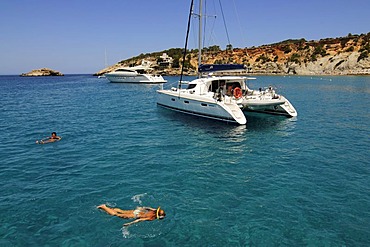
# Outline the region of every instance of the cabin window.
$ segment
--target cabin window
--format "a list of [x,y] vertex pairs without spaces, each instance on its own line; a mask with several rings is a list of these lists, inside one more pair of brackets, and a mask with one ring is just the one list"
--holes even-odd
[[213,80],[209,88],[209,91],[211,91],[215,93],[217,92],[217,90],[225,85],[225,80],[215,80],[214,82]]
[[173,98],[170,99],[173,101],[175,101],[175,99]]
[[218,80],[216,81],[212,81],[212,82],[209,88],[209,91],[216,93],[216,89],[217,90],[219,86],[217,85],[219,85],[219,81]]
[[205,103],[201,103],[201,106],[209,106]]
[[189,101],[184,101],[184,103],[189,104]]
[[227,87],[232,86],[232,90],[233,89],[237,87],[241,88],[240,82],[228,82],[226,83]]
[[187,90],[188,89],[192,89],[196,87],[196,84],[188,84]]

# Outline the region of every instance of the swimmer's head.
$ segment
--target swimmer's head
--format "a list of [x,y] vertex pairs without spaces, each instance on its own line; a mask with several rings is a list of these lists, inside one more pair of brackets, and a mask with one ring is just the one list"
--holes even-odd
[[164,210],[160,209],[160,208],[159,206],[156,212],[156,215],[158,220],[165,218],[166,214],[165,214]]
[[57,135],[56,132],[52,132],[52,136],[56,136]]

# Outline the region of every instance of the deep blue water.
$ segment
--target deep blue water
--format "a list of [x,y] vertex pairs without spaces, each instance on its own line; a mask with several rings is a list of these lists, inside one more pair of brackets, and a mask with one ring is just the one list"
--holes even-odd
[[[113,84],[87,75],[71,75],[62,77],[25,78],[16,76],[0,76],[0,246],[370,246],[370,77],[260,77],[250,85],[255,88],[272,84],[291,101],[298,111],[298,117],[292,119],[270,116],[249,118],[246,126],[238,126],[174,113],[156,106],[156,85]],[[139,205],[155,207],[161,206],[167,213],[167,218],[161,221],[145,222],[122,229],[125,220],[110,216],[95,207],[103,203],[126,209],[132,209]],[[36,146],[35,140],[48,136],[54,130],[63,138],[60,142]],[[169,83],[164,87],[169,87],[178,78],[168,77]]]

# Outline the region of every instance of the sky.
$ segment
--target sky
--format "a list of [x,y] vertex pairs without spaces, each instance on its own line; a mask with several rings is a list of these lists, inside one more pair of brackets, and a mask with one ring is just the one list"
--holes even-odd
[[[45,67],[56,70],[64,74],[92,74],[110,65],[141,54],[162,51],[167,49],[184,47],[190,0],[0,0],[0,75],[16,75]],[[312,0],[308,1],[292,0],[207,0],[203,7],[207,10],[205,46],[217,45],[225,49],[229,39],[233,47],[242,48],[274,43],[289,39],[317,40],[370,32],[370,0]],[[196,33],[191,32],[188,49],[197,48]],[[196,0],[195,9],[199,8]],[[194,25],[197,19],[192,18]],[[220,9],[220,1],[222,5],[222,13]]]

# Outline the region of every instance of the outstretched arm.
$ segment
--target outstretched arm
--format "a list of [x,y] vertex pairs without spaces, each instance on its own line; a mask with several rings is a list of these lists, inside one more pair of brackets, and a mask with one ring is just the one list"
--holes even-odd
[[139,218],[141,219],[137,219],[131,222],[127,223],[126,223],[122,226],[127,226],[138,223],[138,222],[150,220],[151,219],[145,218]]
[[46,138],[39,140],[41,141],[36,140],[36,144],[44,144],[50,142],[50,138],[48,137]]

